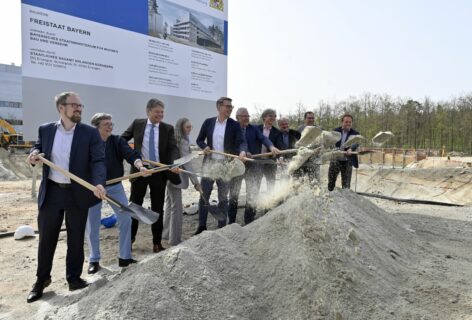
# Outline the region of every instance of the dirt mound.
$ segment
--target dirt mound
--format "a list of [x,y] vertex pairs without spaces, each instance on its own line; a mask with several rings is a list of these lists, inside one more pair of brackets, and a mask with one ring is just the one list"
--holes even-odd
[[453,167],[466,168],[472,166],[472,160],[469,158],[463,158],[459,157],[448,159],[444,157],[432,157],[425,159],[418,162],[411,163],[406,167],[411,168],[449,168]]
[[365,166],[359,169],[358,176],[357,191],[384,195],[398,198],[426,200],[466,205],[472,205],[472,199],[469,197],[472,192],[472,168],[461,168],[439,167],[422,169],[418,168],[392,169],[367,169]]
[[[416,235],[369,201],[347,190],[321,194],[316,198],[311,190],[306,190],[244,228],[235,223],[217,231],[207,231],[138,264],[121,273],[96,282],[89,288],[67,297],[57,297],[48,301],[53,305],[62,306],[41,314],[49,319],[149,319],[157,317],[163,319],[366,319],[421,318],[430,314],[436,305],[432,303],[421,306],[410,304],[405,300],[404,293],[415,294],[408,291],[410,276],[418,272],[415,268],[421,250]],[[445,310],[438,318],[447,318]]]
[[[0,180],[11,180],[9,181],[31,178],[32,174],[32,167],[26,162],[27,154],[21,153],[15,153],[13,154],[3,149],[0,149]],[[38,170],[39,174],[42,170]]]

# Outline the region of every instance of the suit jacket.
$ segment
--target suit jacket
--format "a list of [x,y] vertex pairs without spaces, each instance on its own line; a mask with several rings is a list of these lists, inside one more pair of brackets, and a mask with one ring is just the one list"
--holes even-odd
[[[99,134],[97,129],[81,123],[77,123],[73,136],[69,164],[69,172],[89,182],[94,186],[100,184],[105,186],[106,178],[105,153],[104,143]],[[39,126],[38,140],[33,148],[45,154],[45,158],[50,160],[55,136],[58,124],[57,121]],[[71,187],[73,199],[77,207],[83,209],[87,209],[102,200],[95,197],[91,191],[71,180]],[[47,182],[50,170],[47,165],[43,165],[42,179],[38,197],[38,209],[44,205],[47,189]]]
[[269,138],[265,137],[262,133],[257,127],[250,124],[246,127],[245,137],[248,151],[253,155],[261,153],[262,145],[265,145],[269,150],[273,145],[272,141],[269,140]]
[[[224,138],[224,152],[238,155],[242,151],[247,151],[247,147],[244,139],[242,133],[241,128],[238,122],[231,118],[228,118],[227,120]],[[196,141],[198,146],[202,149],[204,149],[208,146],[213,150],[213,134],[215,126],[216,121],[216,117],[206,119],[203,123]],[[205,160],[209,157],[205,157],[204,160]]]
[[[171,164],[178,158],[179,154],[174,134],[174,129],[172,125],[163,122],[159,122],[159,159],[161,163],[167,164]],[[129,127],[125,130],[121,136],[123,138],[127,141],[134,139],[134,149],[142,156],[141,150],[143,142],[144,134],[148,118],[144,119],[135,119]],[[173,184],[180,184],[180,179],[178,174],[175,174],[169,171],[165,171],[165,175]],[[134,166],[131,166],[130,174],[138,171]]]
[[[269,134],[269,139],[273,144],[274,146],[280,150],[285,150],[286,148],[284,143],[283,142],[281,131],[274,127],[272,127]],[[263,125],[258,125],[257,128],[261,131],[259,132],[263,133]]]
[[297,131],[292,129],[289,129],[288,136],[288,146],[285,142],[283,138],[284,138],[284,134],[283,132],[281,133],[282,137],[282,142],[283,140],[286,149],[291,149],[295,148],[295,143],[299,140],[301,136],[300,132]]
[[[356,168],[358,168],[358,156],[356,155],[350,155],[352,156],[347,156],[348,160],[349,160],[350,164]],[[359,135],[359,132],[351,128],[347,135],[346,141],[352,135]],[[350,148],[352,151],[356,151],[359,145],[360,144],[353,144]],[[338,148],[342,147],[341,146],[341,142],[342,138],[334,145]],[[342,127],[338,127],[333,130],[339,132],[342,134]],[[344,148],[347,150],[349,148]]]

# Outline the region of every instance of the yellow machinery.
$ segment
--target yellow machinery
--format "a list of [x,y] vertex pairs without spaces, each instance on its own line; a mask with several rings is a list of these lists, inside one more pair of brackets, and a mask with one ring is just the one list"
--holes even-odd
[[32,147],[32,142],[25,142],[23,138],[23,134],[17,133],[13,126],[5,120],[0,118],[0,145],[4,148],[13,152],[17,149],[28,149]]

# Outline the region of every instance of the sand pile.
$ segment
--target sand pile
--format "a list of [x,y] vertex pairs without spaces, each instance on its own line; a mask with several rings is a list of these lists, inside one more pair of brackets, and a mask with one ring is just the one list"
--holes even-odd
[[[465,205],[472,205],[472,200],[470,196],[472,193],[472,168],[457,168],[443,167],[427,168],[423,169],[419,168],[391,169],[372,169],[362,166],[358,173],[357,191],[384,195],[399,198],[423,200],[435,201]],[[353,173],[353,181],[356,178]]]
[[[369,201],[346,190],[314,195],[312,190],[304,190],[246,227],[233,224],[217,231],[207,231],[144,261],[120,274],[116,274],[96,282],[89,288],[69,296],[51,299],[49,303],[59,307],[39,314],[50,319],[289,319],[399,319],[421,318],[430,314],[429,308],[434,308],[435,304],[413,305],[404,298],[410,275],[416,274],[415,266],[419,258],[416,235]],[[410,300],[416,293],[408,291]]]
[[[17,153],[13,154],[5,150],[0,148],[0,180],[11,180],[9,181],[31,178],[32,174],[32,169],[30,165],[26,162],[27,154]],[[41,174],[41,168],[37,171]]]

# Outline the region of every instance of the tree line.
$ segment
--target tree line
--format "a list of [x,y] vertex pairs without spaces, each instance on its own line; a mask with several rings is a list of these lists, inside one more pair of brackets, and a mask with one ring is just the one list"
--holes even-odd
[[[369,140],[380,131],[391,131],[395,135],[388,143],[387,147],[423,149],[441,149],[472,154],[472,94],[467,94],[445,101],[433,101],[427,97],[420,101],[403,98],[393,98],[388,95],[380,95],[367,93],[357,97],[353,97],[333,103],[321,101],[314,107],[310,107],[300,102],[288,114],[278,112],[278,118],[282,116],[288,118],[292,128],[296,128],[303,123],[303,116],[306,111],[313,111],[316,117],[315,122],[325,130],[331,130],[339,126],[341,122],[340,117],[345,113],[351,114],[354,119],[353,127]],[[261,123],[260,115],[264,108],[256,105],[252,118],[255,123]]]

